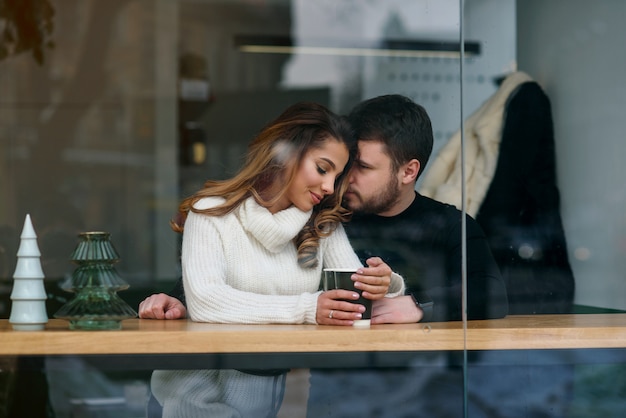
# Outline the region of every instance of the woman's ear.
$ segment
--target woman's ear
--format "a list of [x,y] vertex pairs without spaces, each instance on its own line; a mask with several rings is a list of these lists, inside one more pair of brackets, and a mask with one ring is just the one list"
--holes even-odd
[[403,167],[402,172],[402,176],[401,180],[403,184],[408,184],[416,181],[421,165],[417,159],[413,159],[406,163]]

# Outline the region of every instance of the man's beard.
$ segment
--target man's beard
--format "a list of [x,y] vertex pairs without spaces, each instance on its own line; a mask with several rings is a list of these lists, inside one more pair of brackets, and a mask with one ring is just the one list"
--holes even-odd
[[355,197],[358,197],[361,204],[359,207],[352,207],[349,205],[350,209],[354,210],[355,212],[370,213],[376,214],[386,212],[391,209],[396,202],[397,202],[401,192],[397,183],[397,179],[392,175],[389,181],[380,194],[373,196],[368,200],[366,201],[362,199],[360,194],[355,193]]

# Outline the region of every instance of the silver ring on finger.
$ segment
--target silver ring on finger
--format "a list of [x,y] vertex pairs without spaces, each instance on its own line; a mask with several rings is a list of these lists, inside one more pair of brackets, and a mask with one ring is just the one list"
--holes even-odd
[[330,310],[329,314],[329,318],[331,319],[333,318],[334,310]]

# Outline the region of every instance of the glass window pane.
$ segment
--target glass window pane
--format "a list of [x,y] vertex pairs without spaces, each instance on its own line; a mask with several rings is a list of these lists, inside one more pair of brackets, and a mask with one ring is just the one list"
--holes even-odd
[[[618,45],[623,36],[622,23],[626,9],[620,1],[602,1],[589,8],[581,2],[539,1],[509,2],[513,9],[504,14],[502,1],[465,1],[465,34],[469,37],[480,18],[485,23],[506,21],[514,40],[514,54],[510,69],[524,72],[528,78],[517,80],[513,91],[506,91],[506,84],[515,81],[508,77],[490,100],[506,92],[496,171],[476,217],[487,235],[506,282],[509,298],[509,316],[500,323],[507,328],[515,321],[523,325],[508,336],[522,351],[491,350],[474,351],[481,332],[469,326],[467,340],[469,352],[467,392],[469,416],[481,416],[488,409],[491,413],[518,416],[532,411],[533,415],[561,417],[565,416],[622,415],[624,410],[617,400],[622,389],[618,378],[622,373],[621,350],[583,349],[594,337],[594,327],[584,329],[590,320],[597,324],[623,322],[601,314],[620,314],[625,308],[622,298],[624,216],[623,165],[615,159],[624,154],[623,141],[615,139],[626,102],[620,77],[626,64],[626,54]],[[484,110],[488,102],[466,105],[465,121],[471,120],[473,112]],[[466,161],[471,164],[473,131],[466,136]],[[466,185],[467,198],[472,199],[472,181],[468,177]],[[463,78],[464,92],[472,87],[469,78]],[[604,379],[613,381],[611,390],[599,383]],[[523,338],[526,326],[537,331]],[[485,59],[489,61],[489,43],[485,43]],[[489,343],[494,348],[507,338]],[[608,329],[608,339],[619,330]],[[567,335],[571,332],[579,337],[570,341]],[[557,349],[567,339],[567,349]],[[542,344],[546,349],[531,348]],[[605,348],[607,342],[595,344]],[[586,318],[574,315],[595,315]]]
[[[453,306],[466,302],[470,321],[461,322],[461,311],[447,312],[446,323],[415,324],[430,339],[429,330],[458,325],[468,351],[426,351],[397,355],[376,352],[320,367],[320,359],[289,374],[280,416],[328,415],[415,416],[424,411],[436,416],[608,416],[623,416],[623,347],[606,348],[621,337],[626,243],[624,143],[620,124],[626,107],[624,25],[626,3],[616,0],[597,0],[592,8],[583,0],[322,0],[25,0],[0,3],[0,317],[9,318],[11,287],[24,218],[29,213],[38,236],[50,317],[73,295],[63,289],[76,267],[69,259],[82,231],[107,231],[122,260],[115,266],[130,288],[119,294],[134,307],[150,293],[170,290],[180,276],[180,237],[169,226],[181,199],[199,189],[207,179],[227,179],[242,165],[248,143],[263,126],[295,101],[312,100],[344,115],[365,98],[398,92],[425,107],[433,123],[434,152],[416,187],[420,193],[461,208],[474,219],[464,233],[467,265],[454,264],[454,275],[469,277],[466,294],[454,293]],[[144,407],[151,370],[124,373],[98,369],[80,359],[55,359],[46,364],[47,395],[58,417],[77,414],[77,398],[108,398],[117,407],[136,411]],[[393,237],[374,243],[352,241],[359,252],[381,256],[404,274],[411,287],[431,280],[449,284],[448,273],[427,250],[408,250]],[[473,320],[501,316],[485,292],[497,293],[474,279],[477,224],[484,233],[508,293],[509,314],[505,319]],[[464,39],[465,57],[458,56],[459,40]],[[28,365],[28,374],[42,364]]]

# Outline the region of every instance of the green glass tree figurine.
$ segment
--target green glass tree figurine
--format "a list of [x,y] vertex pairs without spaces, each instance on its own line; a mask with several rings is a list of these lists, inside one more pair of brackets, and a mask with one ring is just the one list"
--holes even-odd
[[72,276],[70,287],[64,290],[76,293],[75,297],[63,306],[55,313],[53,317],[70,320],[70,329],[95,330],[112,330],[121,329],[121,320],[137,317],[137,313],[117,295],[118,291],[127,289],[129,285],[119,275],[113,266],[119,261],[119,256],[110,240],[110,234],[106,232],[84,232],[79,235],[80,241],[71,256],[72,261],[78,265]]

